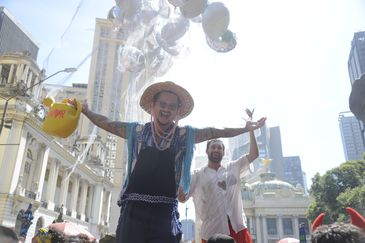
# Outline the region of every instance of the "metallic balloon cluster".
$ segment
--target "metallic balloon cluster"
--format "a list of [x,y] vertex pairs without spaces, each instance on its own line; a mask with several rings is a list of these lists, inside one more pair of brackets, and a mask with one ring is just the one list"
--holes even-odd
[[206,41],[209,47],[218,52],[227,52],[233,49],[236,45],[236,41],[235,34],[228,30],[229,20],[229,11],[222,2],[214,2],[208,3],[208,0],[115,0],[116,5],[111,8],[108,15],[108,19],[111,20],[116,30],[119,31],[118,35],[125,43],[119,47],[119,69],[122,71],[128,71],[134,73],[138,73],[144,69],[149,77],[158,77],[163,75],[168,71],[172,64],[172,58],[186,53],[190,50],[184,43],[191,22],[201,24],[206,37]]

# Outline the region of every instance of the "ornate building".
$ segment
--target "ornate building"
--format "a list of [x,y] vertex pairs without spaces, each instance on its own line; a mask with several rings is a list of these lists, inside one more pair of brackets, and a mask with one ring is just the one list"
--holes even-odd
[[79,156],[84,149],[87,142],[80,139],[75,139],[75,146],[67,146],[66,142],[46,134],[42,129],[42,123],[44,115],[39,97],[41,97],[41,87],[37,85],[33,86],[46,77],[31,57],[20,53],[0,55],[0,93],[1,97],[0,104],[0,111],[2,117],[0,131],[0,224],[19,230],[20,218],[21,213],[31,204],[34,218],[27,235],[26,242],[30,242],[31,238],[38,228],[51,224],[59,214],[60,210],[63,210],[65,220],[73,222],[89,231],[98,238],[109,231],[110,204],[113,185],[108,177],[101,170],[96,170],[92,163],[96,156],[99,160],[103,160],[103,148],[99,146],[97,142],[93,145],[95,154],[87,154],[84,163],[80,163]]

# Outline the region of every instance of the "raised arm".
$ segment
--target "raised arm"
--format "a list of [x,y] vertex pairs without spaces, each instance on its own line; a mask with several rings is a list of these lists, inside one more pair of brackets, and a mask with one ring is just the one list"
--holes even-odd
[[82,102],[82,113],[93,123],[97,126],[113,134],[121,137],[126,139],[127,137],[127,132],[126,134],[127,127],[127,123],[118,121],[113,121],[107,117],[96,113],[88,109],[88,106],[86,102]]
[[250,139],[250,145],[249,152],[246,157],[250,163],[254,161],[259,155],[259,152],[255,135],[254,136],[254,131],[250,131],[249,133]]
[[253,131],[261,127],[265,124],[266,118],[267,117],[263,117],[256,122],[251,121],[247,121],[245,127],[241,128],[227,128],[219,129],[211,127],[207,128],[199,129],[196,130],[195,137],[195,143],[199,143],[205,141],[216,138],[224,138],[233,137],[241,134],[246,132]]

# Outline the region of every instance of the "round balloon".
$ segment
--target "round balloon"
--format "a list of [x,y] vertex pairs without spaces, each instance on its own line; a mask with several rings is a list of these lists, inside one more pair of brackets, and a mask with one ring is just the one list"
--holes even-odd
[[187,31],[189,27],[189,22],[188,20],[183,18],[179,18],[172,22],[170,22],[164,25],[161,30],[161,37],[166,43],[169,46],[175,45],[175,42],[179,39],[184,36]]
[[207,6],[207,0],[188,0],[183,5],[179,7],[181,14],[186,18],[193,18],[199,16],[204,11]]
[[224,34],[227,30],[229,23],[230,17],[228,8],[226,8],[224,4],[220,2],[214,2],[210,4],[209,4],[202,14],[202,27],[205,33],[208,37],[212,39],[216,39]]
[[236,44],[237,44],[235,34],[233,33],[229,30],[227,30],[224,34],[217,39],[212,39],[207,36],[206,37],[207,43],[209,47],[218,52],[223,53],[228,52],[235,48]]
[[175,7],[180,7],[184,5],[187,0],[169,0],[167,1]]
[[145,66],[145,62],[146,62],[144,54],[138,49],[136,47],[130,46],[124,46],[119,48],[119,52],[118,69],[123,72],[123,71],[127,71],[135,73],[141,71]]

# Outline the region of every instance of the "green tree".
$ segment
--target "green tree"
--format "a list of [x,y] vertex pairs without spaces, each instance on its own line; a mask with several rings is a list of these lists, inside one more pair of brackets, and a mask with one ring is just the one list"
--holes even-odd
[[312,184],[310,191],[315,200],[309,207],[307,213],[307,218],[312,221],[322,212],[326,213],[325,223],[337,221],[345,221],[348,217],[345,208],[349,206],[355,209],[364,216],[365,214],[365,161],[348,161],[328,171],[322,176],[317,173],[312,180]]

